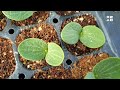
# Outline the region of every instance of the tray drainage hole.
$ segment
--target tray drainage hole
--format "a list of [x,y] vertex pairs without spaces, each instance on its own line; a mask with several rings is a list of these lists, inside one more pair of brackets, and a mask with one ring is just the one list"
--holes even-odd
[[55,17],[53,20],[54,23],[57,23],[58,21],[57,17],[56,19]]
[[25,77],[26,76],[22,73],[19,74],[19,79],[24,79]]
[[8,32],[10,33],[8,34],[13,34],[14,33],[14,29],[10,29]]
[[67,60],[66,61],[67,65],[69,65],[73,62],[69,59]]

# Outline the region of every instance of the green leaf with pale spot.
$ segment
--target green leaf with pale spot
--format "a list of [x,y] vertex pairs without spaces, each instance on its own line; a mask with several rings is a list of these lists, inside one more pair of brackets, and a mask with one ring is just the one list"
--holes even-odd
[[93,72],[88,72],[86,76],[85,75],[84,79],[95,79],[94,74]]
[[83,27],[83,29],[80,35],[80,41],[86,46],[90,48],[97,48],[103,46],[105,42],[105,38],[104,34],[101,29],[100,29],[97,27],[93,25],[90,25]]
[[120,79],[120,58],[112,57],[108,58],[107,59],[100,62],[96,65],[95,66],[93,69],[93,72],[96,79]]
[[17,21],[25,20],[26,19],[33,15],[33,11],[2,11],[2,12],[7,18]]
[[30,39],[26,39],[19,44],[18,49],[19,54],[24,58],[28,60],[32,60],[32,61],[44,59],[46,55],[48,48],[48,47],[47,43],[40,39],[36,38],[28,38]]
[[48,43],[48,53],[47,53],[45,58],[47,63],[50,65],[55,66],[59,66],[61,63],[62,65],[62,63],[64,59],[64,53],[60,46],[56,44],[51,42],[52,43]]
[[82,29],[81,25],[79,23],[73,22],[71,22],[67,24],[63,29],[61,33],[61,37],[63,41],[69,44],[74,44],[78,42],[80,33]]

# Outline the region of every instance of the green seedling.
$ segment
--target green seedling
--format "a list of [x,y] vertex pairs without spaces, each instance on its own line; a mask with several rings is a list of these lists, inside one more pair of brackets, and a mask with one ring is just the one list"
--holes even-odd
[[120,79],[120,58],[115,57],[112,57],[108,58],[102,61],[95,65],[92,71],[92,72],[87,73],[87,74],[84,79]]
[[85,26],[82,28],[80,24],[75,22],[71,22],[67,24],[63,29],[61,33],[61,37],[64,42],[68,44],[76,44],[78,41],[79,40],[86,46],[90,48],[98,48],[102,46],[103,46],[103,45],[105,42],[105,37],[101,29],[95,26],[96,25],[91,25]]
[[47,43],[41,39],[35,38],[29,38],[25,40],[20,43],[18,47],[18,51],[20,55],[24,58],[28,60],[34,61],[38,61],[44,59],[45,59],[48,64],[54,66],[58,66],[63,62],[64,58],[64,53],[61,47],[55,43],[52,42],[48,43]]
[[52,43],[48,43],[48,51],[45,58],[47,63],[50,65],[55,66],[59,66],[63,61],[64,57],[64,53],[60,46],[56,44],[51,42]]
[[63,29],[61,35],[63,41],[69,44],[74,44],[78,42],[80,35],[80,31],[81,33],[82,29],[81,25],[75,22],[70,22],[72,23],[68,23]]
[[34,12],[32,11],[2,11],[2,12],[7,18],[17,21],[21,21],[26,19],[33,15]]

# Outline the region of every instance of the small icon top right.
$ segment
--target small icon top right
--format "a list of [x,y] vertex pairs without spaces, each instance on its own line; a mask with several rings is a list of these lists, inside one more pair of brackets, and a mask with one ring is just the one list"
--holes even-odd
[[106,16],[107,19],[105,20],[108,21],[112,22],[113,20],[113,16]]

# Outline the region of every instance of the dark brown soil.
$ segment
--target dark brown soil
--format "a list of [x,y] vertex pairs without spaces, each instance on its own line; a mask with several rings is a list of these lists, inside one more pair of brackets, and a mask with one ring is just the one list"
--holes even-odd
[[[80,16],[67,19],[64,21],[61,27],[61,31],[65,25],[72,21],[79,23],[82,27],[88,25],[96,25],[97,27],[97,23],[95,19],[92,15],[88,14],[85,14]],[[70,45],[65,43],[66,47],[72,54],[77,56],[90,53],[94,51],[99,50],[98,48],[89,48],[84,45],[79,41],[77,41],[79,42],[73,45]]]
[[21,21],[13,21],[12,23],[18,26],[25,26],[39,23],[45,21],[49,16],[49,11],[36,11],[38,12],[34,12],[32,16],[25,20]]
[[[56,32],[53,26],[49,24],[43,23],[42,23],[37,26],[33,28],[24,30],[19,34],[16,40],[17,47],[23,40],[24,40],[28,38],[38,38],[44,40],[46,42],[53,42],[58,44],[59,46],[60,44],[60,43]],[[38,61],[33,61],[35,62],[29,61],[27,60],[21,57],[20,56],[20,60],[27,68],[32,69],[39,69],[44,66],[49,65],[43,60],[42,62]]]
[[33,79],[84,79],[85,75],[89,72],[92,71],[93,68],[96,64],[104,59],[108,58],[110,56],[106,53],[101,53],[97,55],[92,55],[86,56],[82,58],[73,64],[73,68],[69,69],[64,69],[64,68],[63,66],[55,67],[50,68],[48,71],[38,71],[37,74],[36,72],[32,78]]
[[101,53],[97,55],[92,55],[86,56],[79,60],[78,62],[74,63],[73,67],[74,66],[71,70],[72,72],[72,76],[73,74],[74,78],[77,78],[75,79],[79,78],[83,79],[88,72],[92,71],[93,67],[99,62],[109,57],[110,56],[106,53]]
[[65,70],[63,66],[59,66],[57,67],[53,67],[51,68],[47,71],[40,71],[36,73],[35,74],[32,78],[33,79],[70,79],[72,75],[72,74],[70,70]]
[[14,56],[13,54],[12,45],[11,41],[6,39],[0,38],[0,79],[5,79],[9,77],[14,71],[15,69],[15,64],[16,66]]
[[6,21],[5,17],[0,10],[0,31],[2,31],[6,25]]
[[56,11],[57,14],[63,16],[71,15],[81,12],[79,11]]

